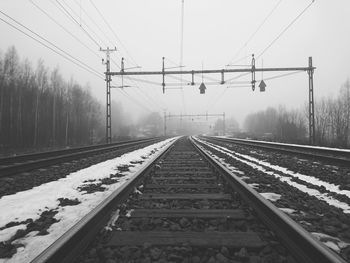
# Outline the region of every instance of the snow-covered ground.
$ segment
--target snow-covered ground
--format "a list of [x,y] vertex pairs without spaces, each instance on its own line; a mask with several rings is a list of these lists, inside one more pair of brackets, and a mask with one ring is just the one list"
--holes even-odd
[[297,178],[306,183],[312,184],[316,186],[323,186],[327,190],[335,193],[344,195],[350,198],[350,191],[346,190],[340,190],[339,185],[335,185],[321,180],[312,176],[305,175],[291,171],[286,168],[271,164],[268,162],[260,160],[250,156],[234,152],[224,147],[213,144],[196,138],[199,141],[203,143],[209,147],[227,155],[232,158],[248,165],[255,169],[277,178],[281,181],[286,183],[308,194],[326,202],[330,205],[334,206],[343,210],[344,213],[350,213],[350,205],[344,202],[340,201],[326,193],[322,193],[316,189],[312,189],[303,184],[293,181],[292,178],[293,177]]
[[[38,219],[43,211],[53,210],[58,211],[54,218],[60,221],[53,224],[48,230],[49,234],[43,236],[36,235],[37,233],[31,232],[23,238],[13,241],[24,246],[17,249],[17,253],[10,259],[0,259],[0,263],[25,262],[29,262],[64,233],[108,196],[131,178],[133,174],[166,149],[177,138],[171,138],[135,151],[128,153],[116,158],[102,162],[72,173],[61,179],[41,185],[32,189],[20,192],[0,198],[0,228],[11,222],[21,222],[30,218],[34,220]],[[119,181],[110,185],[103,185],[106,189],[102,192],[96,192],[89,194],[84,191],[79,191],[79,187],[95,182],[98,183],[102,178],[107,178],[116,173],[123,174],[123,176],[118,178]],[[6,228],[0,231],[0,242],[8,241],[19,229],[26,229],[26,224],[22,224],[17,226]],[[59,198],[77,199],[82,203],[72,206],[59,206]],[[118,167],[125,165],[129,166],[129,170],[124,172],[118,171]]]
[[280,143],[276,142],[261,141],[257,140],[239,139],[226,136],[213,136],[215,137],[227,139],[233,139],[238,141],[247,142],[256,142],[268,145],[276,145],[287,146],[298,147],[302,149],[306,149],[307,150],[308,148],[320,150],[332,150],[337,151],[341,153],[350,153],[350,149],[335,148],[318,146],[305,145],[297,144]]
[[[232,158],[248,165],[251,167],[268,175],[273,176],[281,181],[286,183],[293,187],[297,188],[299,190],[326,202],[330,205],[342,209],[344,213],[350,213],[350,207],[347,203],[340,201],[325,193],[322,193],[315,189],[311,189],[305,185],[293,181],[292,178],[295,177],[306,183],[313,184],[317,186],[322,186],[326,188],[326,190],[350,197],[350,191],[340,190],[338,185],[331,184],[314,177],[293,172],[283,167],[271,164],[265,161],[262,161],[252,157],[234,152],[224,147],[219,146],[196,138],[194,139],[204,144],[210,148],[222,153]],[[335,237],[330,236],[323,233],[315,233],[311,233],[314,237],[322,242],[327,246],[335,251],[339,252],[343,248],[349,246],[350,244],[346,243]],[[224,158],[216,156],[214,153],[207,149],[203,149],[234,173],[237,174],[241,174],[240,179],[244,180],[250,178],[244,174],[244,172],[238,170],[230,164],[225,162]],[[274,202],[280,198],[281,194],[271,193],[259,193],[267,199]],[[285,208],[278,208],[282,211],[288,214],[292,214],[299,212],[287,207]],[[259,185],[255,183],[251,183],[250,186],[255,189]],[[300,214],[304,212],[300,211]]]

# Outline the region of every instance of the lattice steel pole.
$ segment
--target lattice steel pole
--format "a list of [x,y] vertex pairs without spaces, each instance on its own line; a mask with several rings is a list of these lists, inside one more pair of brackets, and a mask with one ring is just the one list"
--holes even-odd
[[110,84],[111,80],[110,67],[110,52],[116,51],[116,48],[110,50],[108,46],[107,49],[104,49],[100,48],[100,52],[101,51],[106,53],[106,62],[102,61],[106,66],[105,78],[106,84],[106,143],[111,143],[111,137],[112,139],[111,132],[111,95]]
[[309,79],[309,143],[313,145],[315,144],[315,125],[314,106],[314,101],[313,82],[313,77],[314,69],[312,65],[312,57],[309,57],[309,67],[308,71]]

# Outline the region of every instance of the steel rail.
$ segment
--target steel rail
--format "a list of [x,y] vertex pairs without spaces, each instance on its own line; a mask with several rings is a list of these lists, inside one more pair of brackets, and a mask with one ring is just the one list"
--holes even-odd
[[69,148],[64,149],[49,151],[45,151],[41,152],[24,154],[13,156],[9,156],[0,158],[0,165],[4,165],[16,163],[23,162],[40,158],[45,157],[45,158],[50,157],[56,156],[64,154],[73,153],[83,151],[96,149],[105,147],[110,146],[115,146],[123,144],[130,142],[135,142],[137,141],[142,142],[142,141],[151,139],[153,138],[147,138],[145,139],[132,140],[126,141],[122,141],[109,144],[101,144]]
[[60,237],[39,255],[30,262],[33,263],[72,263],[82,253],[92,239],[107,223],[110,220],[111,214],[119,203],[123,202],[134,189],[138,182],[152,171],[154,162],[155,163],[161,158],[166,155],[176,140],[175,140],[166,147],[159,152],[159,153],[149,160],[148,164],[144,166],[138,171],[124,184],[120,187],[78,222],[67,232]]
[[[344,263],[345,261],[326,247],[311,237],[312,236],[298,225],[291,219],[265,199],[222,165],[209,156],[201,147],[194,143],[195,147],[203,156],[207,160],[221,173],[225,175],[230,185],[254,208],[261,219],[278,234],[285,244],[287,248],[291,251],[298,262],[315,263]],[[149,174],[153,168],[153,164],[169,152],[173,142],[155,156],[126,183],[113,193],[96,208],[83,218],[55,242],[32,261],[30,263],[41,263],[45,262],[54,263],[60,262],[64,263],[69,262],[74,262],[84,249],[86,248],[93,238],[109,220],[112,212],[116,209],[117,204],[124,202],[140,180]]]
[[123,149],[137,145],[160,140],[160,138],[151,138],[153,139],[148,139],[140,141],[141,140],[131,141],[114,145],[106,144],[101,147],[93,149],[87,148],[86,150],[65,154],[58,155],[35,160],[30,160],[26,162],[0,167],[0,178],[11,175],[29,171],[68,161],[74,160],[75,159],[93,155],[98,154],[104,152],[116,150]]
[[198,145],[192,138],[191,141],[195,147],[203,156],[207,160],[222,174],[224,175],[230,184],[254,210],[260,219],[281,238],[282,243],[290,250],[297,260],[297,262],[314,263],[345,263],[346,261],[332,251],[327,247],[315,239],[305,230],[298,224],[272,204],[237,176],[216,160],[207,153],[203,147]]
[[335,149],[323,147],[317,147],[305,145],[289,144],[270,142],[259,141],[243,139],[229,138],[224,138],[208,136],[203,136],[202,138],[208,139],[213,141],[217,141],[229,143],[238,144],[257,147],[268,150],[280,151],[295,154],[301,155],[309,157],[312,157],[328,161],[333,161],[339,163],[346,164],[350,164],[350,150]]

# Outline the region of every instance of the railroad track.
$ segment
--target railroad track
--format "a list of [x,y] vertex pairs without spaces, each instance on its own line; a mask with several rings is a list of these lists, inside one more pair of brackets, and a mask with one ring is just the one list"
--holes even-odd
[[228,143],[261,148],[261,149],[268,150],[277,151],[310,157],[316,158],[320,160],[330,161],[343,164],[348,165],[350,164],[350,150],[322,147],[317,147],[305,145],[289,144],[270,142],[251,140],[230,138],[214,137],[207,136],[203,136],[200,138],[214,142]]
[[0,158],[0,177],[3,177],[15,174],[26,172],[37,169],[64,162],[67,162],[76,159],[117,150],[125,149],[131,147],[155,142],[161,140],[160,138],[143,139],[130,141],[126,141],[109,144],[95,145],[91,146],[79,147],[61,150],[43,152],[2,158]]
[[258,194],[233,174],[205,153],[202,147],[187,138],[181,138],[136,174],[130,180],[79,222],[68,232],[31,262],[176,262],[266,262],[330,262],[346,262],[313,238],[297,224]]

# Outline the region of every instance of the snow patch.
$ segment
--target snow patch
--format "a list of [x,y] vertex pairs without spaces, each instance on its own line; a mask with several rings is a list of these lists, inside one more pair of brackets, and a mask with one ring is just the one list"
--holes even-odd
[[[177,138],[171,138],[155,144],[125,154],[119,157],[99,163],[72,173],[61,179],[38,186],[28,190],[5,196],[0,198],[0,228],[11,222],[21,222],[30,218],[34,221],[39,218],[43,211],[54,209],[58,211],[55,217],[59,222],[53,224],[48,230],[49,234],[44,236],[38,236],[33,232],[22,238],[13,242],[24,245],[24,249],[18,249],[16,254],[10,259],[0,259],[0,263],[25,262],[29,262],[33,259],[88,213],[122,185],[128,181],[137,171],[147,164],[146,160],[151,158]],[[103,192],[96,192],[89,194],[79,191],[79,187],[85,184],[84,181],[94,180],[98,181],[104,178],[108,178],[117,172],[118,167],[125,165],[133,165],[130,170],[120,173],[124,176],[118,177],[118,182],[110,185],[104,185],[105,189]],[[5,241],[12,237],[18,229],[25,228],[24,224],[16,227],[7,228],[0,231],[0,241]],[[77,198],[82,203],[72,206],[61,207],[57,199],[62,197],[73,199]],[[142,163],[136,163],[141,161],[145,161]]]
[[288,214],[293,214],[297,212],[295,209],[287,208],[281,208],[279,207],[280,210]]
[[[345,214],[350,213],[350,205],[344,202],[338,200],[330,196],[326,193],[322,193],[315,189],[312,189],[302,184],[292,181],[291,174],[287,174],[287,176],[285,176],[269,171],[273,168],[268,167],[269,170],[266,169],[261,165],[251,161],[254,159],[259,163],[260,162],[265,163],[261,161],[251,157],[247,158],[243,155],[241,155],[241,158],[235,156],[240,154],[235,153],[233,154],[230,150],[225,148],[196,138],[196,140],[206,145],[210,148],[214,149],[236,160],[246,164],[250,166],[254,169],[258,170],[279,179],[279,180],[288,184],[311,196],[313,196],[335,207],[342,209]],[[289,171],[285,168],[279,167],[282,168],[279,172]],[[343,191],[350,192],[346,190],[338,191],[345,193]],[[210,152],[209,149],[205,151]],[[331,183],[327,186],[332,185]],[[323,182],[316,178],[319,181]]]
[[260,195],[261,195],[266,199],[271,201],[274,202],[280,199],[281,197],[281,195],[279,194],[274,193],[270,193],[266,192],[268,193],[260,193]]
[[341,249],[345,248],[350,245],[350,243],[347,243],[340,240],[339,238],[328,235],[323,233],[314,232],[310,233],[318,240],[322,242],[328,247],[332,249],[337,252],[340,252]]

